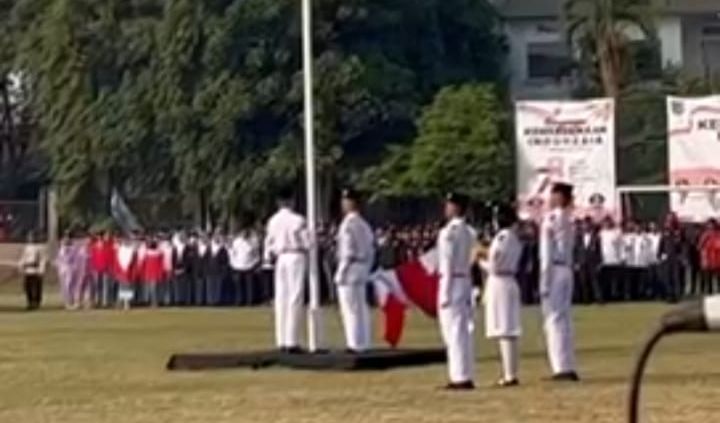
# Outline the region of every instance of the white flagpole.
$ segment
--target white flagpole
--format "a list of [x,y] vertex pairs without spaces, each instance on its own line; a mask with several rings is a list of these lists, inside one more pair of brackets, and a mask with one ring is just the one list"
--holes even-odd
[[311,0],[302,0],[302,42],[304,86],[304,108],[306,184],[308,231],[310,236],[309,267],[309,277],[310,301],[308,313],[308,347],[311,352],[317,352],[321,347],[322,319],[320,305],[320,289],[317,235],[317,202],[314,133],[313,60],[312,41],[312,7]]

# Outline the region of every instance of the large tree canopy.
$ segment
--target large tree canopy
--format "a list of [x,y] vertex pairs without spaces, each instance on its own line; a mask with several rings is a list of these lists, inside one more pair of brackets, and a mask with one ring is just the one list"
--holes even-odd
[[[21,0],[0,5],[1,32],[9,33],[17,47],[9,57],[2,56],[3,65],[22,70],[31,98],[42,146],[49,159],[52,178],[61,196],[61,212],[87,221],[105,215],[110,193],[116,188],[132,196],[178,196],[218,216],[229,216],[241,211],[255,212],[267,204],[272,186],[300,180],[302,168],[302,89],[299,3],[294,0]],[[314,2],[315,23],[314,28],[318,154],[322,190],[327,193],[335,181],[355,179],[359,170],[380,160],[389,142],[408,143],[415,137],[417,116],[440,88],[453,84],[500,80],[503,47],[496,13],[487,0],[319,0]]]
[[426,108],[418,122],[419,134],[414,143],[405,147],[395,147],[391,152],[390,158],[380,166],[368,172],[366,184],[382,187],[385,194],[392,195],[437,196],[449,191],[460,191],[479,199],[490,199],[509,198],[512,191],[512,151],[509,141],[502,132],[507,126],[507,117],[493,87],[488,85],[465,85],[457,87],[449,87],[440,91],[431,105]]

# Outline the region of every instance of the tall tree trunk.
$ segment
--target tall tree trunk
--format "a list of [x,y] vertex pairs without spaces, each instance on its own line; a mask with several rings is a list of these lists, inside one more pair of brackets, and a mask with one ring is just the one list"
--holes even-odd
[[618,70],[615,63],[613,42],[612,38],[612,34],[601,34],[596,41],[597,54],[599,62],[599,71],[605,97],[617,98],[619,94],[619,79]]

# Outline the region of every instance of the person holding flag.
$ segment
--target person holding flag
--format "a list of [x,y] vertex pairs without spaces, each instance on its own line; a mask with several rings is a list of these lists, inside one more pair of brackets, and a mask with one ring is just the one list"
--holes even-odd
[[293,354],[301,353],[299,334],[302,323],[302,317],[305,281],[307,272],[308,259],[307,254],[310,246],[306,218],[293,210],[292,205],[294,196],[290,190],[283,190],[278,196],[278,211],[268,220],[264,249],[264,261],[267,266],[274,266],[275,292],[274,306],[275,314],[276,345],[281,352]]
[[510,387],[518,385],[518,339],[521,335],[521,304],[520,293],[517,277],[520,262],[523,250],[523,246],[518,235],[517,223],[518,219],[515,209],[509,206],[500,206],[497,212],[496,217],[499,230],[492,241],[487,259],[481,263],[488,275],[484,297],[486,336],[490,339],[498,339],[502,368],[502,377],[497,383],[497,387]]
[[438,254],[439,286],[437,302],[438,306],[438,317],[441,333],[447,352],[449,382],[445,388],[449,390],[474,390],[473,375],[474,353],[472,332],[473,318],[471,264],[472,258],[472,250],[477,234],[465,221],[465,215],[468,205],[469,199],[463,195],[452,193],[447,195],[444,210],[447,223],[438,235],[437,246]]

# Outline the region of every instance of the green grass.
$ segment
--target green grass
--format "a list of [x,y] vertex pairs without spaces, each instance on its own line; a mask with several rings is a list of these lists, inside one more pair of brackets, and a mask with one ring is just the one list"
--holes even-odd
[[[444,366],[374,373],[318,373],[272,369],[255,372],[242,370],[198,373],[168,373],[163,369],[169,354],[176,352],[246,350],[271,345],[270,309],[244,310],[178,310],[115,312],[81,312],[45,311],[29,314],[10,308],[19,304],[17,297],[6,294],[0,298],[4,311],[0,313],[0,423],[89,422],[123,423],[338,422],[623,422],[627,376],[640,343],[665,307],[658,305],[628,305],[576,309],[580,369],[585,380],[580,385],[554,385],[540,380],[548,373],[538,329],[537,309],[527,309],[521,368],[523,385],[519,389],[498,391],[487,387],[497,378],[498,370],[494,346],[478,336],[477,381],[482,388],[470,393],[450,394],[435,389],[446,381]],[[662,343],[651,364],[644,402],[649,422],[716,422],[720,413],[720,374],[716,369],[720,354],[720,336],[679,336]],[[433,346],[439,343],[435,323],[419,315],[412,315],[406,335],[406,346]],[[330,309],[326,315],[328,337],[333,345],[340,345],[337,315]]]

